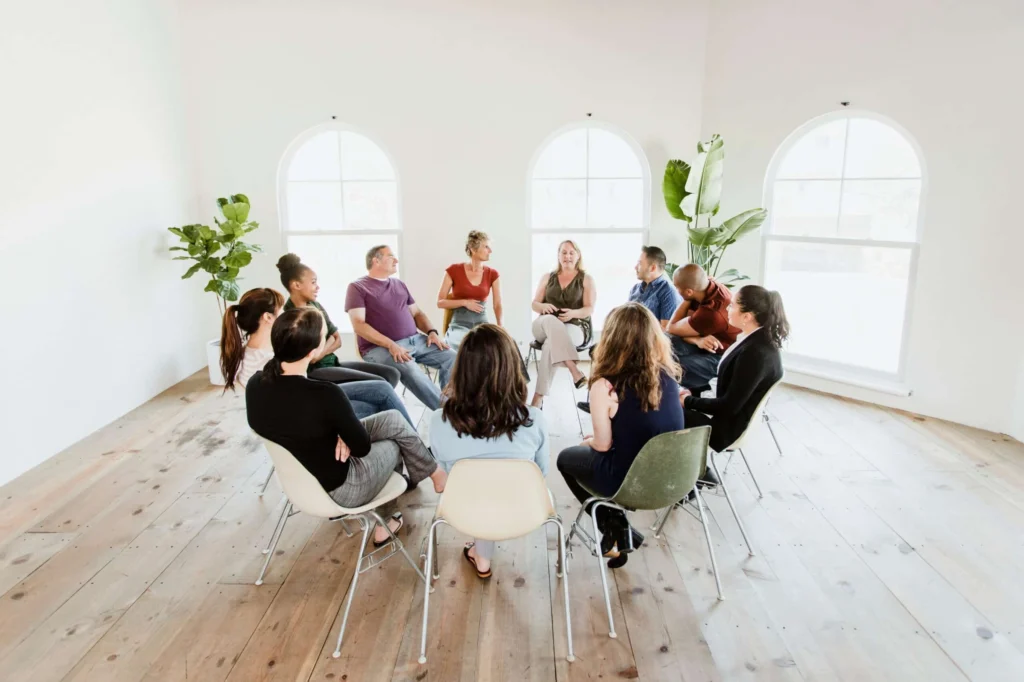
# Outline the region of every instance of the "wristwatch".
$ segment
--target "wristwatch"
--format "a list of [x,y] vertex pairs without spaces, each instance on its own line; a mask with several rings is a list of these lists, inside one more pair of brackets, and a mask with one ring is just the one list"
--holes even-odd
[[435,329],[430,329],[429,331],[428,329],[427,335],[429,336],[431,333],[439,335],[438,331]]

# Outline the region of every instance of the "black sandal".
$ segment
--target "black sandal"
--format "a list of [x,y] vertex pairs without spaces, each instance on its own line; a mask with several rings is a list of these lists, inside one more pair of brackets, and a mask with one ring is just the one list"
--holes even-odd
[[385,522],[392,520],[398,520],[398,526],[394,528],[385,540],[380,542],[373,540],[373,547],[378,548],[383,546],[392,540],[392,534],[397,540],[397,535],[404,525],[404,519],[401,512],[396,512],[388,519]]
[[463,553],[464,557],[471,565],[477,573],[478,578],[483,579],[489,579],[492,575],[492,571],[489,569],[484,572],[479,569],[475,558],[469,554],[471,548],[475,546],[475,543],[468,543],[464,548]]
[[577,389],[583,388],[586,384],[589,379],[584,374],[580,379],[573,383],[575,387]]

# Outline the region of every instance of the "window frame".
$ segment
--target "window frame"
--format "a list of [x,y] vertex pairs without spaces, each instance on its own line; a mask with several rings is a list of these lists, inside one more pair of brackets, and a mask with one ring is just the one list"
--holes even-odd
[[[403,234],[404,235],[401,183],[398,167],[393,156],[375,135],[352,125],[333,120],[305,130],[293,139],[287,146],[279,164],[277,177],[278,207],[278,220],[282,253],[288,252],[288,237],[293,236],[360,236],[371,235],[394,236],[399,255],[404,253]],[[356,230],[349,229],[335,230],[288,230],[288,171],[295,154],[311,139],[317,135],[330,131],[354,133],[367,138],[382,152],[390,165],[393,173],[396,192],[396,230],[379,229],[369,230],[364,229]],[[341,188],[342,215],[345,216],[344,199],[344,187],[345,181],[343,177],[337,181]],[[376,182],[391,182],[389,179]]]
[[[787,370],[867,388],[872,388],[907,396],[912,392],[905,386],[910,334],[913,317],[920,249],[923,233],[928,186],[928,174],[924,155],[918,142],[904,127],[888,117],[871,111],[842,109],[812,118],[791,132],[776,149],[766,171],[763,191],[764,205],[768,211],[769,219],[761,231],[759,281],[764,283],[767,270],[767,253],[770,242],[816,244],[897,249],[909,251],[909,261],[900,348],[896,372],[888,372],[842,362],[827,360],[783,350],[783,357]],[[872,240],[773,234],[773,208],[774,188],[780,166],[794,146],[815,129],[838,120],[870,119],[886,125],[903,137],[914,152],[920,167],[921,188],[918,202],[916,223],[913,241]],[[846,180],[904,180],[917,178],[865,178],[845,177],[845,167],[849,138],[849,127],[847,127],[843,151],[843,171],[840,177],[840,201],[837,221],[842,217],[842,190]],[[827,180],[824,178],[783,178],[788,182]]]
[[[595,234],[639,234],[643,245],[649,244],[651,225],[651,201],[652,185],[650,165],[642,146],[624,129],[604,121],[587,119],[568,123],[550,133],[536,148],[527,167],[526,179],[527,195],[525,205],[525,218],[530,240],[530,261],[532,265],[534,236],[544,234],[561,234],[572,235],[580,233]],[[589,189],[591,180],[608,180],[625,179],[632,180],[637,178],[615,177],[589,177],[589,132],[591,128],[601,129],[616,136],[625,142],[634,153],[641,167],[643,206],[642,228],[592,228],[587,225],[589,221]],[[581,227],[552,228],[534,228],[532,219],[534,179],[549,180],[586,180],[585,203],[587,207],[586,219]],[[587,130],[586,160],[587,174],[584,178],[547,177],[535,179],[535,171],[538,161],[553,141],[566,134],[581,129]],[[531,266],[528,300],[533,300],[537,285]],[[595,340],[601,329],[595,323],[594,334]]]

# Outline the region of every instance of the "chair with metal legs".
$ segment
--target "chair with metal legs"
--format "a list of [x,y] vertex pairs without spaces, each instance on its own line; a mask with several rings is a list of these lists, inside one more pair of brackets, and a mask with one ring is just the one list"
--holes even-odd
[[[288,517],[298,511],[333,521],[340,521],[347,536],[351,537],[361,529],[362,535],[358,557],[346,600],[336,647],[332,657],[339,658],[349,614],[356,589],[359,575],[377,566],[399,551],[421,579],[425,579],[419,567],[409,555],[402,544],[376,510],[380,506],[397,498],[406,491],[407,482],[400,474],[394,473],[372,501],[358,508],[344,508],[337,504],[322,487],[314,476],[285,448],[264,438],[264,443],[274,463],[279,480],[289,500],[273,537],[269,553],[272,555]],[[366,553],[370,532],[377,524],[388,530],[390,541],[370,553]],[[352,522],[359,524],[356,528],[349,529]]]
[[[542,473],[535,463],[527,460],[495,459],[467,459],[456,462],[449,475],[426,539],[426,552],[424,568],[428,573],[425,584],[420,656],[417,662],[426,663],[426,645],[430,594],[433,590],[432,583],[438,577],[436,549],[438,525],[446,524],[465,534],[481,540],[501,541],[524,536],[547,524],[555,526],[558,534],[559,565],[565,565],[565,532]],[[567,661],[574,661],[567,572],[559,570],[558,577],[562,579],[567,633]]]
[[[530,343],[528,354],[525,363],[527,367],[532,360],[534,362],[535,368],[539,375],[539,355],[543,347],[541,342],[534,340]],[[572,410],[576,414],[581,438],[585,436],[582,423],[582,419],[576,406],[575,386],[572,391],[570,389],[570,395],[572,402]],[[590,354],[596,345],[589,336],[584,341],[584,343],[576,347],[577,352]]]
[[[661,434],[646,443],[637,456],[617,492],[612,497],[604,497],[590,491],[592,496],[585,501],[571,527],[567,541],[567,557],[572,557],[571,541],[578,533],[582,543],[598,561],[609,624],[609,637],[616,638],[605,564],[600,548],[602,535],[597,523],[597,510],[602,507],[623,511],[657,510],[676,503],[690,492],[694,491],[707,544],[719,600],[724,599],[702,497],[696,487],[697,476],[703,471],[711,429],[707,425]],[[589,507],[593,537],[588,533],[581,522]],[[631,532],[628,542],[632,545]]]

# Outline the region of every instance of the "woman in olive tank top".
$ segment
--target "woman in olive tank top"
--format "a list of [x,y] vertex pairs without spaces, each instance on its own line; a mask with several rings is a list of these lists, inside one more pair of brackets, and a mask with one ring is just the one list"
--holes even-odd
[[591,318],[597,295],[594,279],[583,270],[581,251],[575,242],[566,239],[559,246],[557,269],[544,275],[539,282],[531,308],[540,315],[534,320],[532,329],[535,339],[542,344],[535,393],[530,405],[541,408],[544,396],[548,394],[557,368],[563,366],[569,369],[575,386],[580,389],[588,380],[576,364],[579,358],[576,348],[591,339]]

